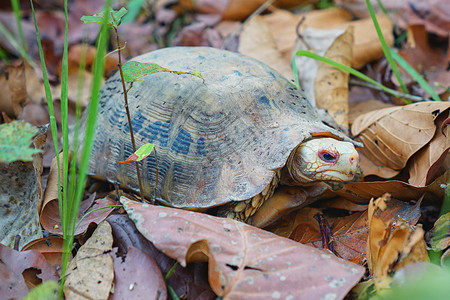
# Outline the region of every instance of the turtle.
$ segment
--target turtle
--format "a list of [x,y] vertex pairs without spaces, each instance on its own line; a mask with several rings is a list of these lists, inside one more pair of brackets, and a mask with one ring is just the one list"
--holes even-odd
[[[252,224],[252,216],[273,195],[277,185],[310,186],[320,182],[346,182],[352,180],[358,168],[358,154],[354,147],[360,145],[341,132],[321,122],[315,109],[296,86],[276,71],[262,62],[238,53],[207,47],[168,47],[134,57],[133,61],[144,63],[155,63],[167,69],[183,71],[199,71],[203,79],[187,74],[182,75],[164,72],[151,74],[134,83],[128,94],[132,125],[137,148],[146,143],[153,143],[157,152],[140,162],[144,196],[173,207],[201,210],[219,206],[217,214]],[[98,116],[88,174],[138,192],[138,184],[135,164],[116,164],[133,153],[129,127],[123,102],[122,82],[118,73],[106,81],[100,95]]]

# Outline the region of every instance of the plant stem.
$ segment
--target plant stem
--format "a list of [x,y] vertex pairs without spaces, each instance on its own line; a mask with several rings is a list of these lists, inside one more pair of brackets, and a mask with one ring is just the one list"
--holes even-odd
[[[121,51],[118,31],[117,26],[113,26],[115,32],[118,50],[118,65],[121,78],[124,95],[125,107],[127,115],[129,127],[130,129],[130,135],[133,149],[133,153],[136,152],[136,148],[133,130],[132,129],[132,125],[131,118],[129,110],[127,94],[127,90],[125,84],[125,80],[123,74],[121,58]],[[143,190],[139,167],[139,162],[135,161],[136,167],[136,169],[139,187],[141,197],[141,201],[144,201]]]
[[[397,97],[407,99],[416,102],[427,101],[431,99],[426,99],[422,97],[403,93],[395,90],[390,89],[390,94],[391,94]],[[350,84],[369,88],[380,91],[386,92],[386,91],[379,87],[368,82],[363,81],[355,79],[350,79],[349,82]]]

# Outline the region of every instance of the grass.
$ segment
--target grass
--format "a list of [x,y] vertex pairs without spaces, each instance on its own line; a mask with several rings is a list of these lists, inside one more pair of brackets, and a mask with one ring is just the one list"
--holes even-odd
[[[78,170],[72,170],[72,175],[68,184],[69,149],[68,118],[68,43],[67,0],[64,3],[65,22],[64,43],[61,78],[61,109],[63,141],[63,158],[62,165],[58,154],[57,157],[59,189],[58,190],[58,200],[64,241],[61,268],[60,290],[59,297],[63,298],[63,290],[67,268],[72,249],[74,234],[77,225],[76,222],[87,178],[88,164],[93,142],[96,120],[100,87],[104,71],[104,56],[106,52],[108,41],[107,14],[105,14],[97,42],[97,52],[94,63],[94,73],[91,91],[91,97],[86,125],[85,142],[82,150],[79,168]],[[51,128],[55,152],[59,153],[57,137],[57,128],[45,59],[40,39],[33,2],[34,1],[30,0],[35,28],[41,63],[47,104],[49,109]],[[75,128],[79,128],[80,117],[81,113],[80,101],[77,101],[77,119]],[[75,153],[71,163],[72,168],[76,166],[77,152],[74,148]],[[111,0],[107,0],[105,6],[108,13],[111,6]],[[75,136],[74,144],[78,145],[77,136]],[[60,177],[62,167],[63,178]]]

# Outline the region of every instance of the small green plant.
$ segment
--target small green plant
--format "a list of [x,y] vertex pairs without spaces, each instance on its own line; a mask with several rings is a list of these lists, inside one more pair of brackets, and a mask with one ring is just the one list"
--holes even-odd
[[0,124],[0,162],[4,163],[8,163],[20,160],[21,161],[32,161],[32,155],[41,151],[38,149],[30,148],[31,139],[34,137],[38,130],[34,127],[28,123],[21,121],[15,121],[8,123]]

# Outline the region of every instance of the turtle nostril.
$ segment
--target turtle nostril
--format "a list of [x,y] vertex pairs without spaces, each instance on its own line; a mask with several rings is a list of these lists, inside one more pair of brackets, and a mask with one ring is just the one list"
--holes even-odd
[[351,156],[350,157],[350,164],[352,165],[357,163],[358,161],[358,157],[355,155]]

